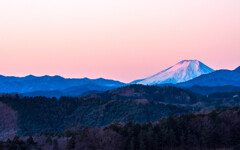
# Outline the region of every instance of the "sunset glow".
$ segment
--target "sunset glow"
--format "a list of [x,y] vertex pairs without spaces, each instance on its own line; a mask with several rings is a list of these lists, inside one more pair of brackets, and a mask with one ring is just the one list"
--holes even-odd
[[140,79],[156,73],[185,59],[196,59],[201,61],[213,69],[234,69],[240,65],[240,0],[180,0],[124,0],[118,1],[106,0],[2,0],[0,2],[0,74],[5,75],[24,76],[29,74],[38,75],[60,75],[64,77],[77,78],[85,77],[94,78],[100,77],[118,80],[125,82],[129,82],[136,79]]

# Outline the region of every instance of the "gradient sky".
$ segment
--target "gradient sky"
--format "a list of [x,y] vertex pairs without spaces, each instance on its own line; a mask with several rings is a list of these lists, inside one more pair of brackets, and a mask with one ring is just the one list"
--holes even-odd
[[29,74],[40,75],[60,75],[66,77],[83,77],[96,78],[101,77],[119,80],[125,82],[129,82],[133,80],[143,78],[156,73],[184,59],[197,59],[214,69],[233,69],[240,65],[240,0],[118,0],[11,0],[0,0],[0,74],[5,75],[24,76]]

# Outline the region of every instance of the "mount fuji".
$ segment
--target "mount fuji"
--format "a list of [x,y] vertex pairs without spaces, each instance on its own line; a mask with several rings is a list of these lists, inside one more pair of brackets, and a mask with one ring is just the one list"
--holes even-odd
[[149,77],[131,82],[131,84],[139,84],[148,85],[167,84],[169,83],[174,84],[184,82],[192,79],[204,74],[207,74],[212,72],[215,71],[201,62],[197,60],[183,60],[173,66],[154,75]]

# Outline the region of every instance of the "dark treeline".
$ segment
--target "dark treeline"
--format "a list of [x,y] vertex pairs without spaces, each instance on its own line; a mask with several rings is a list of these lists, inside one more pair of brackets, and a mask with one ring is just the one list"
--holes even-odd
[[[174,149],[178,150],[207,149],[240,149],[240,99],[239,92],[229,93],[216,93],[206,96],[202,96],[179,88],[167,87],[162,88],[150,86],[145,86],[133,85],[103,93],[82,97],[61,97],[61,99],[41,97],[20,97],[17,95],[0,95],[0,140],[0,150],[10,149],[41,149],[68,150],[72,149],[91,150],[163,150]],[[10,139],[6,140],[9,136]]]
[[[189,114],[178,116],[172,116],[158,120],[160,121],[155,122],[141,123],[143,124],[129,122],[127,123],[122,123],[117,121],[103,128],[93,128],[87,127],[83,129],[73,128],[68,129],[64,132],[48,133],[44,133],[34,136],[33,140],[31,137],[21,141],[17,136],[12,140],[8,140],[4,142],[0,142],[0,150],[4,148],[18,147],[24,149],[40,149],[38,148],[61,150],[59,149],[71,150],[75,150],[79,149],[84,150],[160,150],[165,150],[172,149],[176,150],[211,149],[232,149],[236,150],[240,149],[240,107],[234,107],[236,108],[216,111],[206,114]],[[45,140],[38,140],[41,138]],[[42,143],[38,141],[45,141]]]
[[[71,97],[62,97],[59,99],[54,98],[38,97],[23,97],[21,98],[16,95],[5,95],[0,98],[0,103],[4,103],[16,112],[17,116],[17,131],[19,136],[28,135],[33,135],[37,134],[41,132],[63,132],[65,129],[77,126],[83,128],[87,126],[94,127],[102,127],[108,125],[114,121],[118,120],[122,122],[126,122],[131,121],[140,123],[152,121],[156,121],[160,118],[175,114],[179,114],[191,112],[189,108],[174,106],[175,105],[161,104],[148,101],[146,104],[142,104],[137,101],[117,101],[113,100],[109,101],[104,101],[97,98],[92,98],[84,99],[81,97],[77,98]],[[2,126],[9,126],[1,122],[0,123],[0,138],[1,134]],[[2,118],[7,117],[0,114]]]
[[126,149],[133,150],[145,150],[149,149],[153,150],[162,149],[174,149],[172,148],[187,149],[199,148],[203,149],[232,148],[237,145],[236,149],[240,149],[240,109],[236,107],[228,110],[214,111],[210,113],[205,115],[201,114],[197,115],[190,114],[178,116],[173,116],[163,119],[161,119],[156,123],[135,124],[130,122],[123,126],[117,122],[111,124],[108,128],[113,130],[127,138]]

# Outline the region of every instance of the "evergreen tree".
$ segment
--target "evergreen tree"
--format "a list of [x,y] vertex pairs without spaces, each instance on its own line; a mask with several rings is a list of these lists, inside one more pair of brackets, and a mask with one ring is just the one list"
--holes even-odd
[[129,149],[127,150],[135,150],[135,138],[133,136],[130,140]]
[[46,143],[52,145],[52,140],[51,136],[47,136]]
[[4,146],[2,141],[0,141],[0,150],[3,150]]
[[59,149],[58,144],[58,143],[57,139],[54,139],[53,142],[53,150],[58,150]]
[[170,128],[168,135],[169,133],[168,137],[169,135],[169,139],[170,149],[172,150],[174,146],[176,136],[175,138],[175,134],[173,130],[171,129]]
[[72,136],[70,140],[68,141],[67,146],[67,150],[71,150],[75,148],[76,140],[75,136]]
[[139,150],[146,150],[146,143],[145,145],[146,137],[146,133],[145,135],[144,131],[141,131],[139,135],[139,144],[140,142],[139,147],[140,147]]
[[32,136],[29,136],[29,137],[26,142],[28,143],[26,144],[34,145],[32,144],[36,144],[35,143]]

